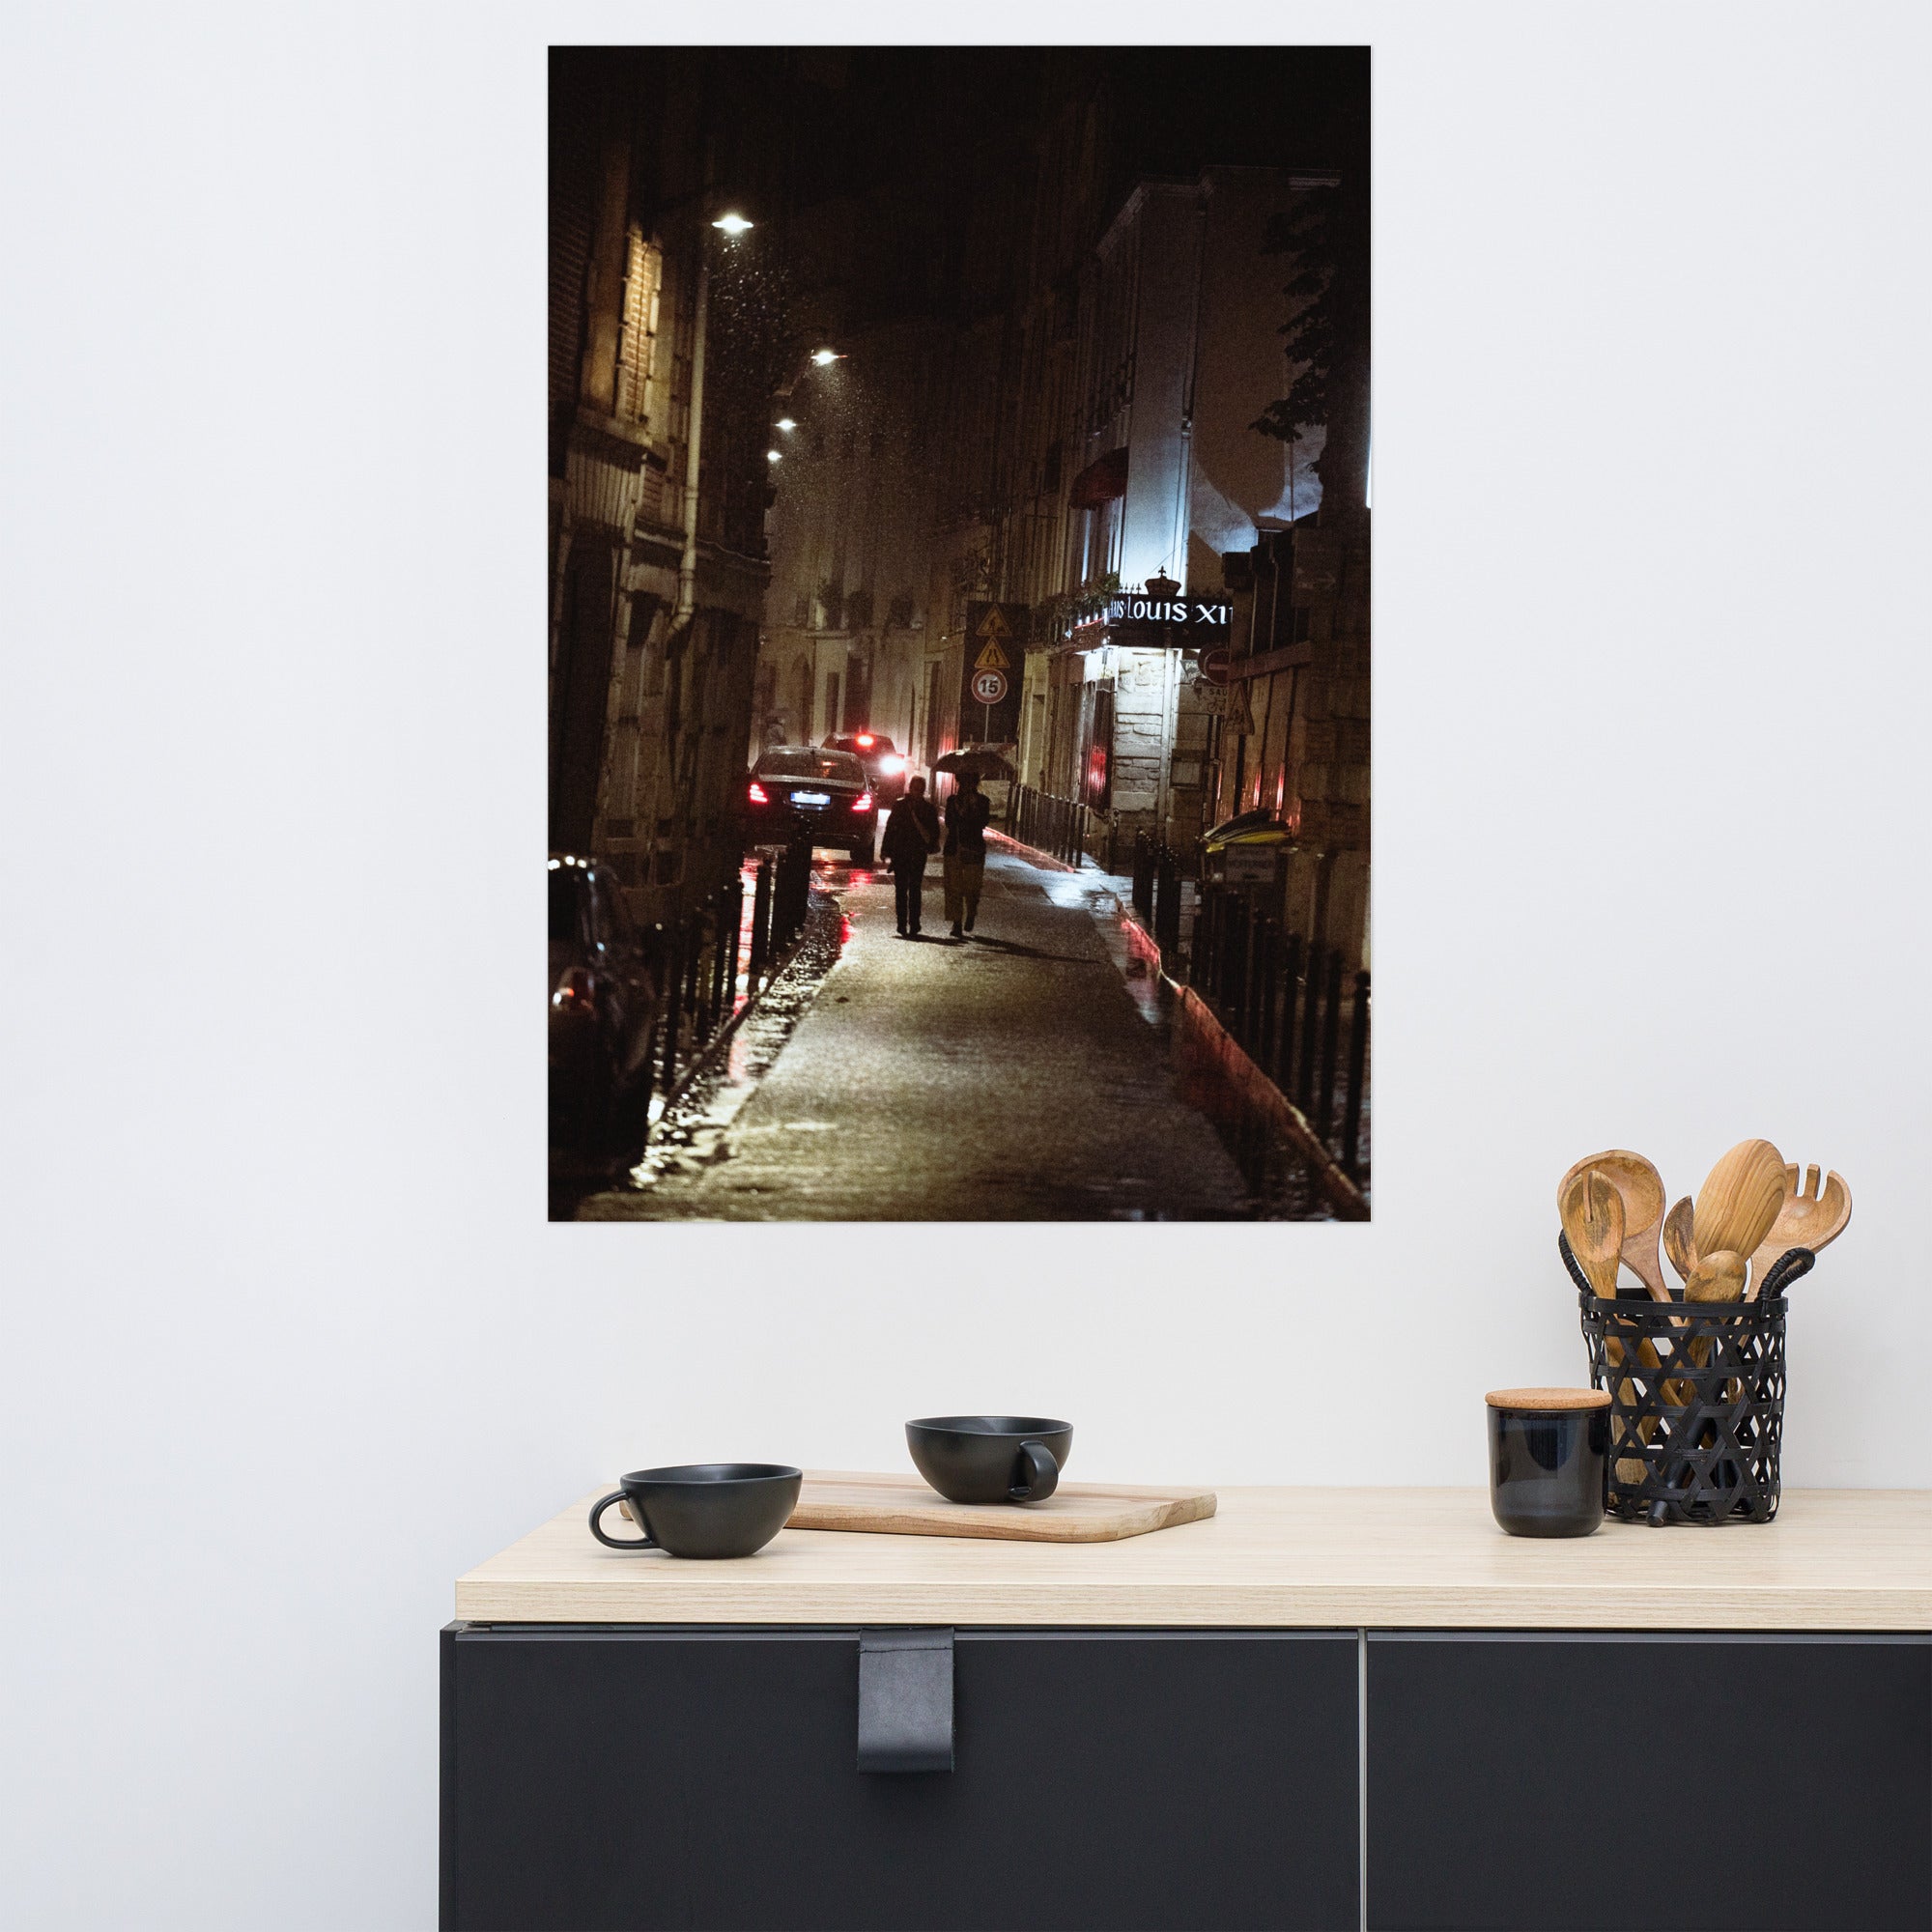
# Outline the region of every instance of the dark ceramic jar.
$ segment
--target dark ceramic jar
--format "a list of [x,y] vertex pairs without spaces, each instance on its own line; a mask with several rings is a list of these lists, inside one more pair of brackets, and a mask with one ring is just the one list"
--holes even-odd
[[1492,1502],[1495,1520],[1513,1535],[1552,1538],[1589,1535],[1603,1522],[1605,1505],[1609,1394],[1605,1389],[1523,1388],[1492,1391],[1487,1396]]

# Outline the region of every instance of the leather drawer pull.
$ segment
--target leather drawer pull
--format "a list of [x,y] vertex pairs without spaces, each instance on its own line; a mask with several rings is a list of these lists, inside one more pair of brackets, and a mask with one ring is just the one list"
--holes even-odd
[[951,1628],[863,1632],[860,1639],[857,1769],[863,1774],[952,1773],[953,1767],[953,1634]]

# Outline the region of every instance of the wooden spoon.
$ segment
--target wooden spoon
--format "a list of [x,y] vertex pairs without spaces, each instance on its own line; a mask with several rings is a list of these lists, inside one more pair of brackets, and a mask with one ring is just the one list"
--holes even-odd
[[1625,1231],[1622,1197],[1609,1178],[1594,1168],[1575,1176],[1559,1200],[1559,1214],[1572,1250],[1598,1296],[1606,1300],[1615,1297],[1617,1269]]
[[1595,1169],[1605,1176],[1617,1189],[1622,1201],[1624,1223],[1621,1258],[1639,1277],[1654,1300],[1671,1299],[1662,1280],[1659,1257],[1659,1234],[1664,1208],[1664,1190],[1657,1169],[1646,1157],[1624,1150],[1610,1150],[1577,1162],[1564,1176],[1558,1190],[1558,1208],[1577,1175]]
[[1785,1165],[1785,1186],[1781,1204],[1770,1233],[1752,1255],[1748,1298],[1755,1299],[1772,1266],[1791,1248],[1803,1246],[1815,1252],[1838,1236],[1850,1219],[1853,1205],[1848,1187],[1837,1173],[1831,1172],[1820,1188],[1820,1168],[1810,1165],[1801,1187],[1797,1164]]
[[1719,1250],[1699,1258],[1685,1283],[1685,1301],[1690,1302],[1734,1302],[1743,1298],[1746,1263],[1735,1251]]
[[[1685,1283],[1686,1302],[1725,1303],[1740,1301],[1744,1291],[1746,1262],[1734,1251],[1722,1250],[1698,1258]],[[1708,1339],[1691,1338],[1687,1345],[1686,1357],[1693,1366],[1704,1367],[1711,1359],[1712,1345]],[[1680,1378],[1663,1386],[1666,1398],[1681,1407],[1689,1403],[1694,1393],[1694,1384]]]
[[1664,1251],[1681,1280],[1688,1280],[1695,1267],[1697,1257],[1693,1229],[1693,1205],[1690,1197],[1684,1197],[1672,1207],[1663,1223],[1662,1243]]
[[1785,1195],[1785,1165],[1776,1149],[1768,1141],[1755,1138],[1736,1145],[1713,1167],[1696,1198],[1693,1220],[1694,1248],[1699,1257],[1725,1251],[1747,1259],[1767,1239]]

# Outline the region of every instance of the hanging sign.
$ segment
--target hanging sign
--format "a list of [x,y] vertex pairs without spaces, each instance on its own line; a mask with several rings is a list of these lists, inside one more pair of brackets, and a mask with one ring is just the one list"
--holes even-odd
[[1019,664],[1030,630],[1030,608],[1014,603],[972,602],[966,606],[966,637],[962,659],[960,743],[1009,744],[1017,742],[1019,718]]
[[1158,599],[1136,595],[1116,598],[1107,620],[1111,640],[1122,645],[1144,648],[1210,648],[1229,643],[1233,609],[1230,601],[1189,597]]

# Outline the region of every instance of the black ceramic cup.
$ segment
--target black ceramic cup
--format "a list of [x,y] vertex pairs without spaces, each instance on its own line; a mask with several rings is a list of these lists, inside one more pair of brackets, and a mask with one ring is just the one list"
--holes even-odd
[[1586,1536],[1597,1528],[1605,1517],[1610,1397],[1604,1389],[1526,1388],[1495,1391],[1487,1395],[1492,1510],[1498,1525],[1513,1535],[1549,1538]]
[[[589,1527],[600,1542],[614,1549],[658,1549],[676,1557],[708,1559],[749,1556],[772,1541],[797,1505],[803,1471],[786,1465],[729,1463],[670,1466],[632,1472],[621,1477],[619,1489],[599,1499],[589,1513]],[[606,1510],[622,1501],[641,1532],[641,1539],[620,1539],[606,1533],[600,1521]]]
[[920,1473],[937,1492],[954,1502],[980,1504],[1038,1502],[1052,1495],[1070,1452],[1072,1426],[1063,1421],[1041,1418],[1003,1416],[926,1417],[904,1425],[911,1457]]

